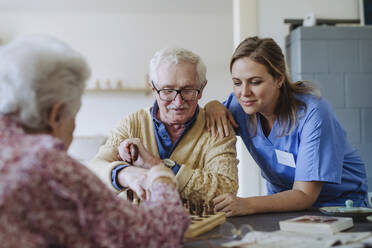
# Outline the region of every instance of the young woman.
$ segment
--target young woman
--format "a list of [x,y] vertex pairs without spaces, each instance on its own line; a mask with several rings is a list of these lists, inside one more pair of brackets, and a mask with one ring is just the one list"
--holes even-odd
[[345,200],[349,199],[353,200],[355,206],[367,206],[367,191],[365,165],[347,140],[345,132],[330,105],[311,84],[304,82],[292,83],[286,71],[285,59],[279,46],[271,39],[261,39],[257,37],[245,39],[236,49],[229,64],[233,83],[233,92],[223,105],[216,101],[211,102],[206,105],[206,111],[208,115],[207,128],[214,133],[218,132],[222,135],[228,135],[227,120],[230,120],[235,127],[236,135],[241,136],[247,148],[262,171],[262,175],[267,181],[268,196],[242,198],[229,194],[225,194],[215,198],[214,202],[218,210],[226,212],[228,216],[250,214],[262,212],[289,211],[301,210],[306,208],[336,205],[344,205]]

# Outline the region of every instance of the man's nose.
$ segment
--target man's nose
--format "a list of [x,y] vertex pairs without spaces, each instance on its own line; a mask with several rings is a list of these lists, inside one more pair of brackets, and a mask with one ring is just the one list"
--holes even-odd
[[177,94],[174,100],[173,99],[173,103],[177,106],[179,106],[183,105],[184,101],[180,93],[177,93]]

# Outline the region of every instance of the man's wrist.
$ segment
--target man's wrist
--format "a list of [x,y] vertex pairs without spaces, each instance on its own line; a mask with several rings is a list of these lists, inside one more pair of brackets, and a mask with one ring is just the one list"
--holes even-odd
[[125,167],[119,171],[117,176],[119,184],[124,188],[124,189],[129,187],[128,182],[127,184],[126,176],[129,169],[130,171],[133,166],[128,165],[128,166]]
[[153,167],[157,166],[158,165],[164,165],[163,161],[160,159],[155,157],[152,161],[152,162],[147,165],[147,168],[150,169]]
[[126,165],[122,164],[123,165],[119,165],[113,169],[111,173],[112,185],[118,190],[123,190],[125,186],[121,184],[119,177],[119,175],[125,168],[130,167],[130,165]]
[[166,166],[172,170],[175,175],[177,175],[178,171],[180,170],[180,166],[176,161],[169,159],[164,159],[162,160],[165,165]]

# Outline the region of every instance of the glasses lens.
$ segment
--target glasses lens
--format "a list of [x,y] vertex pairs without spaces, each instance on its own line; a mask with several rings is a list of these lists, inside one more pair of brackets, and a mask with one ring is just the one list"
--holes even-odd
[[195,100],[197,99],[198,91],[199,90],[191,89],[184,89],[180,91],[176,90],[168,89],[161,89],[163,90],[159,90],[159,93],[160,99],[167,101],[173,101],[176,97],[178,92],[179,92],[183,100],[188,101]]
[[235,239],[237,236],[237,230],[234,226],[234,225],[228,222],[224,222],[226,223],[221,224],[219,229],[221,237],[225,239]]
[[182,98],[185,100],[195,100],[198,92],[197,90],[189,89],[185,89],[181,91]]
[[176,91],[172,90],[160,90],[159,93],[160,98],[163,100],[168,101],[172,101],[175,97],[177,93]]
[[241,239],[245,237],[244,236],[251,232],[253,232],[253,230],[252,226],[248,225],[249,224],[245,224],[241,226],[240,229],[240,234],[241,238],[240,236]]

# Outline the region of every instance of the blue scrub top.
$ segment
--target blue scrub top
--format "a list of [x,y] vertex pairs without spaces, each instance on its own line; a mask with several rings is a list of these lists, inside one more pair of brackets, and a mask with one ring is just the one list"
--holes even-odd
[[[260,121],[260,114],[257,112],[257,134],[250,133],[248,128],[249,116],[244,111],[232,93],[224,104],[232,113],[240,127],[234,131],[241,137],[252,156],[261,169],[262,176],[267,180],[268,195],[292,189],[294,181],[320,181],[324,183],[318,198],[313,207],[344,205],[346,199],[354,200],[354,206],[367,206],[367,188],[365,166],[356,151],[347,140],[345,131],[338,121],[334,112],[328,102],[323,98],[318,99],[311,95],[296,95],[307,105],[306,112],[303,108],[298,114],[300,118],[294,130],[289,134],[281,136],[279,121],[276,121],[269,135],[265,137]],[[279,162],[275,149],[292,154],[295,162],[294,167]]]

